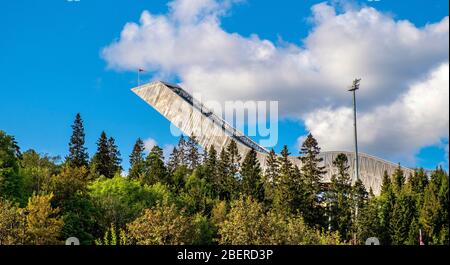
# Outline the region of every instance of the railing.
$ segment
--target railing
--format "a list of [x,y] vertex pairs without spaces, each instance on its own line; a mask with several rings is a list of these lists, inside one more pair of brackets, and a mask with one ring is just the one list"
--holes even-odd
[[206,107],[200,102],[194,98],[187,92],[179,86],[171,84],[165,82],[161,82],[168,87],[174,92],[198,110],[205,116],[213,121],[213,123],[220,125],[225,132],[234,139],[246,146],[255,150],[262,153],[268,153],[268,150],[261,146],[229,124],[226,121],[219,117]]

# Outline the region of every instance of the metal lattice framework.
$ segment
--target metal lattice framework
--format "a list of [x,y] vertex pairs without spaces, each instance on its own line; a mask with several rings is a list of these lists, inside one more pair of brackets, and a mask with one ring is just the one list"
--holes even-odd
[[[198,142],[202,147],[206,149],[212,146],[219,151],[226,147],[232,140],[236,141],[240,153],[244,155],[251,149],[257,150],[257,155],[263,168],[265,167],[268,153],[267,149],[261,146],[229,124],[225,120],[218,116],[193,97],[186,91],[179,86],[160,81],[156,81],[151,83],[145,84],[131,90],[150,105],[188,136],[196,136]],[[370,155],[360,153],[358,157],[360,174],[360,177],[367,190],[372,189],[375,194],[379,194],[381,187],[381,182],[384,172],[391,174],[399,167],[396,164]],[[355,165],[354,153],[345,151],[334,151],[332,152],[324,152],[319,155],[323,158],[323,164],[326,168],[327,172],[324,176],[323,182],[330,182],[331,176],[337,172],[332,163],[339,153],[344,153],[348,158],[350,168],[349,172],[353,180],[355,179]],[[296,165],[301,167],[301,162],[298,157],[293,156],[289,158]],[[412,169],[401,167],[407,176],[413,173]]]

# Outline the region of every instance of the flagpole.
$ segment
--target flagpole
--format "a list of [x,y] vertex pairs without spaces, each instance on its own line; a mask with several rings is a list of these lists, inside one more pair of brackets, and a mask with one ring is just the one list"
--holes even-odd
[[139,67],[138,69],[138,73],[137,78],[138,76],[137,84],[139,88],[140,85],[140,73],[141,69]]

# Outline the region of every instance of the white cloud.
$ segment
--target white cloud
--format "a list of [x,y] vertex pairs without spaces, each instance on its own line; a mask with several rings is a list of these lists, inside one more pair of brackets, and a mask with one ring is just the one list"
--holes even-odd
[[[158,145],[158,144],[156,140],[152,138],[146,138],[148,139],[144,140],[144,144],[145,152],[148,153],[149,153],[154,146]],[[164,159],[167,163],[169,157],[173,150],[174,146],[175,145],[169,144],[167,144],[162,147]]]
[[[202,94],[203,100],[279,100],[280,115],[304,119],[309,128],[317,130],[321,126],[329,126],[338,131],[347,123],[351,101],[346,88],[356,76],[362,78],[361,89],[358,93],[359,108],[362,118],[382,119],[374,115],[382,110],[395,112],[399,104],[405,105],[404,98],[414,99],[413,87],[426,77],[431,70],[448,61],[449,29],[448,17],[420,28],[405,20],[397,20],[370,7],[349,7],[342,13],[337,12],[333,6],[323,3],[312,6],[311,31],[301,44],[289,43],[277,44],[254,35],[247,37],[225,31],[220,24],[220,18],[227,12],[233,1],[199,0],[175,0],[169,4],[169,12],[164,15],[154,15],[147,11],[142,12],[139,24],[130,22],[125,25],[119,39],[103,49],[102,54],[111,69],[134,70],[139,67],[157,71],[159,77],[176,76],[186,88]],[[429,134],[419,129],[423,122],[412,119],[384,121],[395,124],[395,128],[384,128],[393,134],[401,132],[400,128],[418,129],[409,133],[419,142],[413,144],[415,150],[418,145],[435,143],[438,137],[448,137],[438,130]],[[364,132],[373,144],[366,149],[372,152],[382,153],[384,149],[406,154],[411,151],[410,144],[405,141],[396,142],[391,146],[392,139],[377,131]],[[307,119],[316,121],[319,117],[327,118],[327,110],[339,111],[332,124],[311,125]],[[338,137],[331,137],[322,145],[327,149],[345,146]],[[419,118],[428,116],[420,105],[413,113]],[[439,117],[439,124],[448,122],[448,113]],[[435,99],[431,98],[426,103],[433,103]],[[448,110],[448,100],[444,105]]]
[[[358,115],[358,139],[363,151],[381,156],[399,159],[403,157],[411,160],[421,147],[432,145],[441,145],[443,138],[448,137],[449,129],[449,64],[445,63],[433,70],[425,80],[412,85],[408,91],[391,104],[379,106],[372,111]],[[329,108],[321,109],[305,115],[305,124],[322,145],[329,150],[352,150],[353,146],[353,110],[349,107],[340,107],[335,109]]]
[[149,153],[153,147],[157,145],[157,141],[155,139],[151,138],[148,138],[144,140],[144,144],[145,152]]

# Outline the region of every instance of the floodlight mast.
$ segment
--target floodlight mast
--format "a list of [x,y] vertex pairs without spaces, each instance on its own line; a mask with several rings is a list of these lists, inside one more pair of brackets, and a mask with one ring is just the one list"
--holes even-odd
[[354,79],[353,83],[351,87],[348,91],[351,91],[353,94],[353,106],[354,126],[354,137],[355,155],[355,181],[359,180],[359,165],[358,150],[357,131],[357,123],[356,104],[356,92],[359,88],[360,83],[361,79],[360,78],[358,79]]

